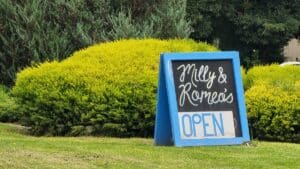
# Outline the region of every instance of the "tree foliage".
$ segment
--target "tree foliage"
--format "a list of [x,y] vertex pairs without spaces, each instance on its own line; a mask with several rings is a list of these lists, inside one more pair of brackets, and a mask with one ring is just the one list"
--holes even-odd
[[33,63],[38,63],[47,60],[60,60],[69,56],[74,51],[92,44],[107,41],[124,38],[139,38],[148,37],[171,38],[187,38],[191,32],[190,23],[185,20],[185,0],[173,0],[169,1],[155,0],[146,1],[138,0],[92,0],[88,1],[82,0],[73,1],[61,0],[46,1],[40,0],[14,0],[12,1],[0,0],[0,83],[8,85],[13,85],[16,72]]
[[109,12],[110,7],[104,0],[100,1],[58,1],[60,0],[50,1],[37,0],[31,1],[10,1],[0,0],[0,71],[0,82],[9,85],[14,81],[16,72],[33,62],[37,63],[42,61],[55,59],[59,60],[64,58],[71,54],[74,50],[102,40],[103,38],[103,29],[108,26],[105,23],[106,19],[105,17]]
[[166,1],[160,0],[92,0],[88,1],[82,0],[73,1],[61,0],[46,1],[38,0],[13,0],[9,1],[0,0],[0,84],[13,85],[16,72],[29,65],[47,60],[60,60],[69,56],[74,51],[95,43],[125,38],[142,38],[146,37],[161,38],[185,38],[190,37],[197,40],[214,43],[224,50],[237,50],[241,53],[243,65],[247,68],[257,63],[279,62],[283,60],[282,52],[283,46],[287,44],[288,40],[294,37],[300,38],[300,0],[251,1],[243,0],[220,1],[216,0],[170,0]]
[[201,1],[193,0],[187,0],[187,15],[192,21],[192,25],[195,31],[191,35],[192,38],[198,40],[204,40],[217,43],[221,49],[228,50],[240,50],[242,57],[242,62],[244,66],[248,67],[258,62],[266,63],[283,61],[282,50],[289,40],[294,37],[299,37],[300,23],[300,0],[286,0],[264,1],[234,0],[230,1],[206,0]]

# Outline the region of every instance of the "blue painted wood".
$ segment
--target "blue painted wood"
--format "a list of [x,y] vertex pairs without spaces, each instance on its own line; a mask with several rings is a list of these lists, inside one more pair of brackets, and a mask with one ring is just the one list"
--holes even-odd
[[156,145],[174,145],[173,140],[171,128],[170,117],[168,101],[167,97],[167,91],[165,74],[163,72],[164,64],[163,66],[162,55],[161,58],[159,72],[159,78],[158,91],[157,100],[158,100],[157,104],[157,108],[155,124],[154,140]]

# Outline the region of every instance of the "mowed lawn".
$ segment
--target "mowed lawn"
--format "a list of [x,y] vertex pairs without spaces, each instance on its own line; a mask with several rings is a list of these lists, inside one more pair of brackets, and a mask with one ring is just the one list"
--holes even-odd
[[136,168],[140,169],[145,168],[204,168],[265,168],[269,169],[274,168],[300,168],[300,144],[296,144],[254,141],[251,146],[220,146],[190,147],[180,148],[172,147],[154,146],[153,139],[133,138],[126,139],[97,137],[35,137],[24,134],[24,129],[17,125],[0,123],[0,168],[6,169],[11,168],[35,168],[39,169],[44,168],[76,168],[80,169],[105,168]]

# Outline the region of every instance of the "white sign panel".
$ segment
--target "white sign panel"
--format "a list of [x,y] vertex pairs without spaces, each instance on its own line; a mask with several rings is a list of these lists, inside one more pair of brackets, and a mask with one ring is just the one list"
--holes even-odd
[[180,133],[181,139],[193,139],[216,138],[231,138],[235,137],[235,131],[232,111],[212,111],[208,112],[179,112],[178,121],[179,119]]

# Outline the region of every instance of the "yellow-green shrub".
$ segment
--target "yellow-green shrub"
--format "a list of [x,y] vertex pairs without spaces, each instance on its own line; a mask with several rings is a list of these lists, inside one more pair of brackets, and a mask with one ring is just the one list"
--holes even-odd
[[0,85],[0,122],[14,122],[18,120],[20,115],[17,109],[17,105],[14,100],[9,94],[9,90],[7,87]]
[[151,136],[153,132],[155,110],[159,60],[159,56],[161,52],[212,51],[217,48],[204,43],[197,43],[191,40],[162,40],[148,39],[146,40],[123,40],[95,45],[83,50],[76,52],[69,58],[61,62],[57,62],[45,63],[38,66],[25,69],[17,75],[16,85],[13,89],[13,94],[17,97],[20,104],[22,106],[24,123],[31,127],[33,134],[68,135],[77,135],[84,134],[124,136]]
[[243,85],[245,86],[246,80],[246,71],[242,66],[240,69],[241,72]]
[[300,67],[293,66],[281,67],[277,65],[272,65],[268,66],[258,66],[249,70],[245,80],[247,90],[245,95],[249,122],[253,137],[261,139],[270,140],[286,141],[299,142],[300,140],[300,71]]
[[251,69],[247,72],[247,78],[245,79],[245,83],[244,85],[246,89],[247,89],[254,85],[262,83],[267,83],[271,85],[272,86],[281,88],[286,91],[298,91],[299,93],[300,89],[298,85],[297,87],[295,82],[300,81],[300,68],[297,66],[282,66],[284,67],[274,64],[273,65],[263,66],[256,66]]

